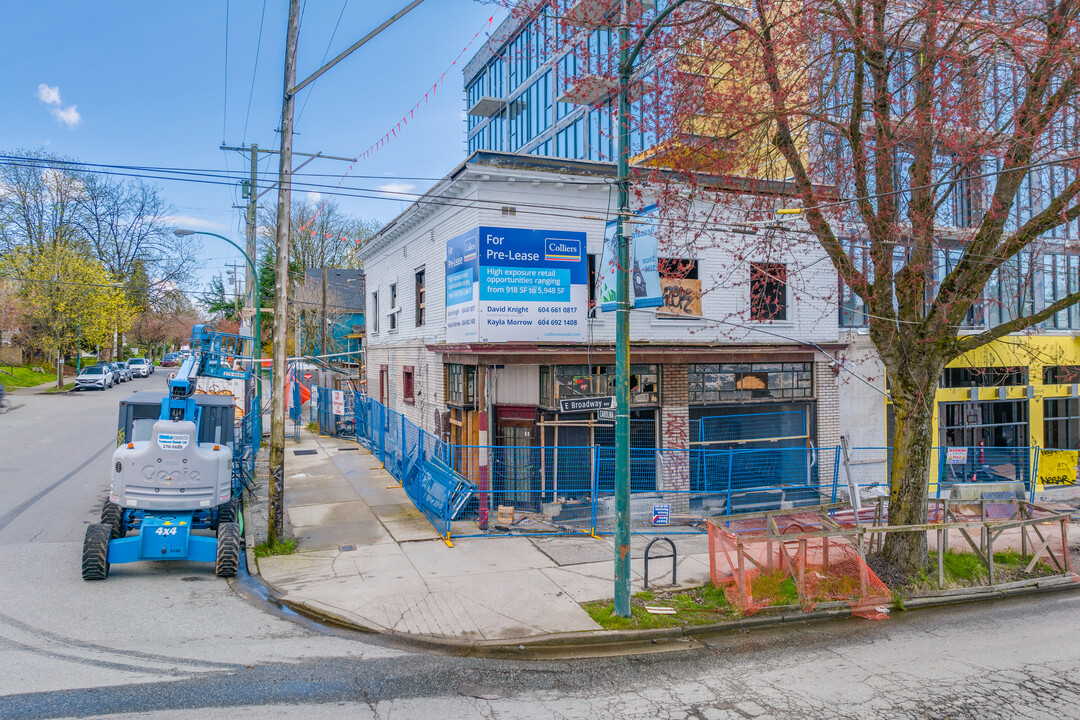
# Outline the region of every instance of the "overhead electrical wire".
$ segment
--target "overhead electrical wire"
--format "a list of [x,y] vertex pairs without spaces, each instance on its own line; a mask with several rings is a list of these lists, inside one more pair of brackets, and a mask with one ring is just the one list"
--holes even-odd
[[[333,30],[329,39],[322,59],[320,63],[320,67],[326,64],[327,58],[334,39],[339,28],[345,11],[348,5],[349,0],[344,0]],[[309,87],[294,124],[299,125],[301,119],[312,94],[314,85],[309,86]]]
[[[505,200],[494,200],[434,197],[429,193],[409,193],[368,188],[339,188],[329,189],[326,185],[315,183],[292,183],[293,188],[316,189],[323,195],[345,198],[400,202],[400,194],[415,199],[415,203],[448,208],[497,210],[506,205]],[[572,206],[554,206],[550,204],[516,202],[514,206],[518,214],[536,217],[551,217],[563,219],[596,219],[594,207]],[[114,176],[234,187],[235,182],[195,177],[175,177],[97,170],[90,164],[82,163],[86,172]],[[745,225],[736,221],[680,220],[666,219],[663,224],[674,229],[683,228],[705,231],[711,229],[718,229],[737,232]],[[8,156],[0,155],[0,165],[30,164],[37,162],[39,167],[46,168],[58,164],[77,164],[42,160],[33,158],[9,160]],[[973,262],[999,266],[1002,261],[993,255],[984,260],[971,256]],[[760,229],[800,233],[812,235],[809,231],[779,227],[767,227]],[[613,181],[609,179],[603,182],[591,183],[597,185],[610,186]],[[568,184],[581,184],[574,181],[559,180]]]
[[227,112],[228,90],[228,74],[229,52],[228,46],[229,34],[230,10],[230,0],[226,0],[225,24],[224,33],[224,55],[223,70],[224,74],[223,89],[223,122],[222,143],[224,144],[227,131]]
[[[124,177],[233,186],[244,178],[219,171],[200,169],[93,163],[0,154],[0,165],[27,165],[32,167],[49,168],[59,165],[81,168],[86,172]],[[292,182],[292,186],[299,189],[311,189],[330,196],[399,202],[402,198],[414,198],[416,202],[447,207],[472,208],[502,208],[506,201],[475,199],[451,199],[431,197],[430,191],[422,193],[381,190],[377,188],[353,187],[320,183]],[[522,214],[553,217],[576,217],[583,220],[594,208],[516,202],[515,208],[526,208]],[[666,225],[706,229],[727,227],[736,231],[749,227],[746,222],[677,220],[666,219]],[[981,174],[972,178],[986,177],[1080,159],[1079,155],[1048,160],[1008,170]],[[540,182],[609,186],[613,181],[610,177],[599,180],[570,180],[566,178],[556,178]],[[975,262],[999,265],[1006,259],[999,256],[986,255],[984,260],[968,255]],[[778,223],[771,227],[754,227],[753,229],[799,232],[812,235],[810,231],[784,227]],[[873,195],[877,197],[910,192],[909,188]],[[396,180],[410,179],[429,180],[433,178],[411,176],[392,178]],[[340,177],[335,174],[310,174],[314,177]],[[385,176],[355,176],[370,179],[385,179]],[[867,241],[852,239],[852,243],[863,244]],[[114,170],[131,170],[136,172],[118,172]],[[830,204],[845,204],[847,200]],[[565,212],[550,212],[554,208]],[[727,206],[727,209],[746,210]],[[492,182],[503,181],[495,178]]]
[[260,20],[255,58],[253,66],[251,83],[245,116],[244,129],[242,135],[242,142],[246,142],[246,135],[249,123],[250,115],[258,64],[261,51],[261,43],[263,32],[266,8],[266,0],[263,0],[262,10]]

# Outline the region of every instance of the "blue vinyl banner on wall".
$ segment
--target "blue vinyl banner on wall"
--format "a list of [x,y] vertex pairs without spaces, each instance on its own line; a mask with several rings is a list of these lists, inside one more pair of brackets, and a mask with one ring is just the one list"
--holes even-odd
[[447,341],[452,342],[575,342],[585,340],[588,297],[588,271],[585,232],[487,227],[483,226],[447,241],[446,271]]
[[[633,260],[630,269],[630,306],[638,308],[663,306],[663,298],[658,269],[658,226],[657,209],[655,205],[650,205],[635,213],[634,223],[627,225],[631,230],[630,249]],[[597,275],[597,296],[601,311],[616,311],[616,275],[618,252],[616,233],[617,223],[612,221],[606,224],[602,259]]]
[[477,289],[479,229],[475,229],[447,241],[446,250],[446,308],[447,340],[454,342],[468,342],[475,341],[477,337],[477,312],[478,302]]

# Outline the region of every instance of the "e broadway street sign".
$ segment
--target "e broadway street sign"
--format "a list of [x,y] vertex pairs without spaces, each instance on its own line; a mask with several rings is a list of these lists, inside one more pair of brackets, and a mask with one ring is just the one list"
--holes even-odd
[[581,412],[589,412],[606,409],[610,409],[615,407],[615,400],[614,396],[599,396],[597,397],[588,397],[580,398],[560,399],[560,412],[564,413]]

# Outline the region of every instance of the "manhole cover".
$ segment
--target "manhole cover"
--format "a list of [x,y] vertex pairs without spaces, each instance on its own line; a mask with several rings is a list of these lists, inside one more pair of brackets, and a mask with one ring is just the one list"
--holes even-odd
[[310,450],[294,450],[294,455],[300,456],[301,455],[313,455],[317,454],[317,450],[312,449]]

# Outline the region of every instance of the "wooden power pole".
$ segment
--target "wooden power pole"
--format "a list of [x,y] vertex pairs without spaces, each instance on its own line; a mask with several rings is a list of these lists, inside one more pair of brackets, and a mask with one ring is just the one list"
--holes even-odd
[[273,543],[279,542],[284,524],[283,494],[284,490],[286,369],[288,323],[289,249],[291,202],[292,132],[295,96],[293,86],[295,82],[300,0],[290,0],[289,6],[282,107],[277,220],[272,370],[272,403],[269,472],[269,487],[268,542]]

